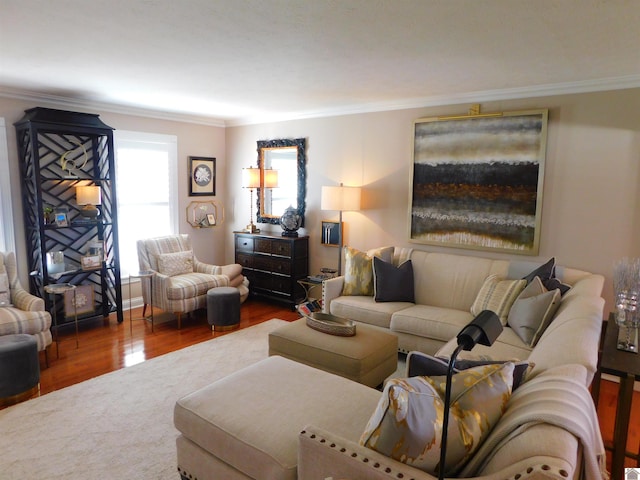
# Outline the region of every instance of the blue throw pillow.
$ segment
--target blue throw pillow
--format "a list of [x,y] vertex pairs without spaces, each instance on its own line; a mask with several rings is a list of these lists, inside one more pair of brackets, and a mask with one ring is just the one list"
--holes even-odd
[[373,264],[374,290],[374,298],[376,302],[415,302],[414,289],[414,281],[413,270],[411,260],[408,260],[398,267],[377,257],[373,257]]

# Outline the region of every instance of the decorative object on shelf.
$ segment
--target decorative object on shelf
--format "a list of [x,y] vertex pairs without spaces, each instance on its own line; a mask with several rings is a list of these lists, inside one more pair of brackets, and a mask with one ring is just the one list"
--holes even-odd
[[77,285],[74,291],[70,290],[64,291],[64,301],[65,317],[74,317],[77,313],[78,315],[93,312],[95,309],[95,293],[92,285]]
[[252,167],[242,168],[242,187],[250,189],[250,221],[245,230],[248,233],[259,233],[260,231],[253,222],[253,190],[261,187],[261,173],[259,168]]
[[100,268],[102,263],[102,259],[100,255],[85,255],[81,257],[81,264],[82,270],[96,270]]
[[539,246],[548,110],[490,113],[482,114],[478,105],[466,115],[417,119],[414,123],[414,155],[412,169],[412,184],[409,201],[410,242],[537,255]]
[[[76,147],[66,151],[60,156],[60,165],[63,170],[68,170],[68,175],[64,178],[72,179],[79,178],[71,172],[77,169],[83,171],[88,161],[88,155],[86,149],[82,143],[73,139],[68,139],[69,142],[75,144]],[[79,152],[77,147],[81,148],[83,156],[81,165],[78,161]],[[74,156],[74,158],[70,157]]]
[[297,237],[298,233],[297,232],[301,225],[302,219],[296,209],[291,206],[286,209],[284,213],[280,219],[280,225],[283,230],[282,236],[289,237]]
[[101,190],[99,186],[93,185],[86,185],[84,186],[76,186],[76,203],[85,207],[79,210],[80,215],[89,219],[95,219],[100,215],[100,211],[95,206],[101,204]]
[[47,270],[50,275],[64,272],[66,268],[65,264],[64,253],[63,251],[50,251],[46,253]]
[[640,288],[640,259],[636,258],[634,259],[624,258],[614,266],[613,274],[614,288],[616,301],[615,320],[619,328],[619,333],[617,345],[617,349],[635,353],[638,353],[638,330],[640,326],[640,312],[639,308]]
[[[343,211],[356,211],[360,210],[361,191],[361,187],[345,187],[341,182],[339,186],[323,186],[321,192],[321,210],[339,210],[339,225],[343,226],[342,217]],[[342,228],[338,228],[338,244],[339,248],[337,273],[341,276],[342,260],[342,255],[343,239]]]
[[186,218],[188,223],[195,228],[209,228],[221,224],[224,220],[224,209],[222,206],[218,207],[218,202],[212,201],[193,201],[186,207]]
[[59,207],[55,209],[54,215],[55,223],[58,227],[66,227],[69,225],[68,212],[68,208],[64,207]]
[[322,221],[322,233],[321,244],[323,245],[337,247],[339,246],[340,237],[342,233],[342,223],[326,221]]
[[54,208],[50,205],[44,205],[42,210],[43,212],[43,221],[45,225],[55,223],[54,212]]
[[189,190],[189,196],[211,196],[215,195],[216,163],[216,159],[212,157],[201,157],[189,156],[189,169],[190,173]]

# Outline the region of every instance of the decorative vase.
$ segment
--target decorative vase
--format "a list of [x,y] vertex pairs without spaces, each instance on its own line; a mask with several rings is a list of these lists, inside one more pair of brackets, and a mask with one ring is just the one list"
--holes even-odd
[[640,296],[640,259],[624,259],[614,267],[614,289],[616,296],[616,302],[615,321],[619,328],[619,332],[617,346],[618,349],[630,352],[638,353],[638,330],[640,326],[640,312],[638,303]]
[[293,206],[289,206],[284,212],[280,219],[280,225],[283,230],[282,236],[291,237],[298,237],[297,230],[301,227],[302,221],[302,217]]

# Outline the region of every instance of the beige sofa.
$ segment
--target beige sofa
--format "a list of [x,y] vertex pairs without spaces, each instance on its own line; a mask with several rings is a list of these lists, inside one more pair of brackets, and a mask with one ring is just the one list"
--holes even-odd
[[[281,357],[271,357],[178,400],[173,421],[181,434],[177,440],[178,468],[183,478],[274,479],[336,480],[393,479],[434,480],[433,476],[360,445],[359,440],[381,396],[379,391]],[[526,270],[533,265],[512,265],[507,261],[413,251],[398,251],[400,257],[410,255],[416,264],[416,304],[392,305],[376,304],[371,298],[345,298],[330,295],[340,278],[325,283],[325,298],[331,311],[343,313],[347,307],[358,322],[374,316],[379,327],[397,333],[406,350],[420,347],[430,353],[447,354],[462,326],[472,319],[467,309],[487,275],[493,272],[516,275],[521,266]],[[587,389],[596,368],[604,302],[600,296],[603,280],[601,276],[564,268],[562,279],[574,287],[564,296],[552,322],[533,349],[517,345],[508,327],[488,351],[477,346],[470,354],[489,354],[494,358],[527,358],[536,365],[507,405],[507,409],[485,443],[497,441],[491,434],[501,431],[512,416],[540,404],[535,391],[523,387],[550,380],[558,387],[558,403],[575,405],[576,397],[583,402],[586,410],[594,409]],[[540,421],[529,424],[490,451],[471,478],[487,480],[510,479],[579,479],[583,472],[582,454],[587,448],[577,435],[553,422]],[[578,416],[577,425],[580,430],[595,429],[601,444],[597,422],[592,415]],[[400,321],[394,326],[393,318],[405,319],[412,312],[413,331],[400,331]],[[432,329],[420,329],[419,322],[431,322]],[[436,318],[428,318],[427,311],[441,314]],[[449,325],[442,318],[452,319]],[[388,325],[381,324],[386,316]]]

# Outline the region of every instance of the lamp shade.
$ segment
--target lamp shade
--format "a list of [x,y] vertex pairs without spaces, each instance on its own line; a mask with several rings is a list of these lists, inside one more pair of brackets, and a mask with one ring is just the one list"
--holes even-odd
[[361,188],[359,187],[346,187],[341,184],[340,186],[323,186],[321,192],[321,209],[324,210],[347,211],[355,211],[360,210]]
[[271,169],[264,169],[263,188],[278,188],[278,171]]
[[242,173],[242,188],[261,188],[260,181],[260,168],[250,167],[248,168],[243,168]]
[[99,186],[76,186],[76,203],[79,205],[101,205],[101,190]]

